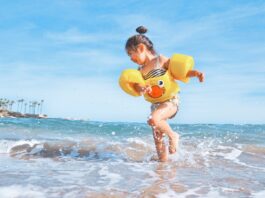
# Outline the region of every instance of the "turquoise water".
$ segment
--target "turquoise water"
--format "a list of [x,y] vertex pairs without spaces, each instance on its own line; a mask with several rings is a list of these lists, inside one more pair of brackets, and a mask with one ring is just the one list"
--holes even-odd
[[118,197],[265,197],[265,125],[221,125],[207,124],[185,125],[171,125],[173,129],[181,135],[179,152],[170,156],[168,163],[158,163],[151,130],[148,125],[141,123],[109,123],[80,120],[50,119],[11,119],[1,118],[0,123],[0,197]]

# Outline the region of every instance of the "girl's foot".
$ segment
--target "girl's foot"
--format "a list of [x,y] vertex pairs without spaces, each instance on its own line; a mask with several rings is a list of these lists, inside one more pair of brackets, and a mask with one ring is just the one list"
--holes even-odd
[[171,137],[169,137],[169,153],[172,154],[176,153],[176,152],[178,148],[179,139],[179,135],[177,133],[173,133],[175,134]]

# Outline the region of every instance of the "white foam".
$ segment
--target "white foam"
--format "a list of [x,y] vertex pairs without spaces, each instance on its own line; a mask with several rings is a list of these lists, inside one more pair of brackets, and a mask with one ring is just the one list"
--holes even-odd
[[109,171],[109,167],[105,166],[101,166],[103,167],[98,171],[98,173],[101,177],[101,178],[109,180],[109,185],[112,186],[112,185],[117,183],[123,179],[120,175]]
[[43,151],[43,144],[39,144],[31,150],[29,154],[33,154],[31,155],[39,153],[42,149]]
[[[191,196],[197,195],[196,191],[197,191],[201,188],[199,187],[191,189],[190,189],[185,192],[181,193],[177,193],[173,191],[174,190],[168,188],[167,190],[168,191],[164,193],[160,193],[158,196],[158,198],[176,198],[174,197],[182,198],[186,198],[187,196]],[[194,196],[196,197],[198,196]]]
[[67,118],[63,118],[61,119],[72,121],[90,121],[90,119],[88,118],[74,117],[65,117]]
[[0,197],[3,198],[8,198],[25,197],[33,197],[44,198],[46,197],[44,193],[43,192],[44,189],[42,189],[39,187],[31,185],[24,186],[20,185],[11,185],[13,186],[8,186],[0,187]]
[[254,196],[252,197],[257,198],[264,198],[265,196],[265,190],[259,192],[253,193]]
[[[242,153],[242,151],[236,148],[227,146],[218,145],[217,150],[213,150],[215,151],[211,152],[211,155],[216,156],[220,156],[224,158],[224,159],[231,160],[237,162],[238,162],[238,158]],[[227,152],[228,151],[230,152]]]
[[206,198],[225,198],[225,197],[220,195],[217,189],[216,190],[212,190],[206,195],[201,197]]
[[237,160],[237,158],[241,155],[242,151],[234,148],[231,152],[232,153],[225,154],[224,157],[225,159],[232,160]]
[[219,190],[218,188],[210,188],[208,193],[206,194],[202,194],[198,192],[205,187],[197,187],[187,190],[187,191],[182,193],[178,193],[174,191],[173,190],[168,188],[167,192],[166,193],[162,193],[158,195],[158,198],[173,198],[177,197],[179,198],[194,197],[211,198],[224,198],[224,196],[220,195]]
[[141,145],[147,146],[147,143],[142,140],[144,139],[141,138],[136,137],[132,138],[128,138],[127,141],[127,142],[132,143],[143,144]]
[[168,189],[166,193],[162,193],[157,196],[157,198],[170,198],[181,197],[179,195],[181,194],[178,194],[171,189]]

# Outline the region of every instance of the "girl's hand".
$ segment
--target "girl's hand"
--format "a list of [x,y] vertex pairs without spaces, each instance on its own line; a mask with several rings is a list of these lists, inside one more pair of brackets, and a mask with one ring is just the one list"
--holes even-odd
[[197,77],[201,83],[202,82],[204,81],[204,73],[200,72],[198,72]]
[[204,73],[200,72],[196,70],[191,70],[187,73],[186,77],[197,77],[201,83],[202,82],[204,81]]
[[146,93],[150,93],[152,90],[150,86],[142,86],[137,83],[134,84],[134,89],[142,95]]

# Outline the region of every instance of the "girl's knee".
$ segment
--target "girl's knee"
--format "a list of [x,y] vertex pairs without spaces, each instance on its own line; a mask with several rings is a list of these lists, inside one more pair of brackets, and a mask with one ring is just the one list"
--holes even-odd
[[147,121],[148,125],[152,126],[152,118],[149,117]]
[[153,126],[158,127],[159,125],[160,119],[156,118],[157,117],[152,117],[148,119],[147,122],[150,126]]
[[151,114],[148,118],[147,123],[149,124],[147,125],[154,126],[153,115]]
[[151,126],[155,126],[155,124],[153,123],[155,123],[153,119],[151,118],[147,120],[147,123]]

